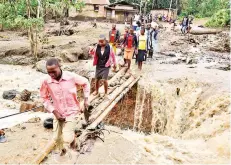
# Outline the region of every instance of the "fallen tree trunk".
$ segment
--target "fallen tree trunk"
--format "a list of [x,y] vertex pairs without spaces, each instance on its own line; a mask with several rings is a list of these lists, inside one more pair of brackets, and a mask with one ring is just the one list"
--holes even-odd
[[214,29],[192,29],[191,31],[190,29],[190,34],[196,35],[211,34],[216,34],[222,32],[222,30]]

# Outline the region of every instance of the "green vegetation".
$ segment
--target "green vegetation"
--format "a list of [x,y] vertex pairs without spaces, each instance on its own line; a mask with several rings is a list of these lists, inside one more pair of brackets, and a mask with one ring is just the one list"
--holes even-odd
[[214,14],[206,24],[206,26],[211,27],[224,27],[228,25],[230,25],[230,9],[222,9],[220,10]]
[[[172,0],[172,5],[171,5],[173,9],[178,9],[179,18],[181,18],[184,16],[191,15],[195,17],[196,18],[200,18],[211,17],[207,24],[206,25],[210,27],[223,27],[229,25],[230,25],[230,7],[229,0],[178,0],[176,6],[176,0]],[[169,8],[171,0],[147,0],[147,12],[148,12],[152,9],[158,9]],[[127,2],[140,4],[141,0],[124,0]],[[117,0],[110,0],[110,2],[114,2]],[[144,9],[144,2],[142,6]]]
[[49,12],[51,12],[54,17],[55,15],[56,21],[58,16],[62,19],[68,17],[69,13],[68,13],[70,6],[72,6],[79,10],[84,6],[83,2],[78,0],[78,1],[73,2],[69,0],[0,0],[0,26],[2,31],[5,29],[24,29],[28,30],[28,38],[30,42],[31,49],[31,53],[35,58],[37,61],[37,48],[39,43],[38,42],[38,34],[39,30],[43,27],[45,20],[46,22],[46,17]]

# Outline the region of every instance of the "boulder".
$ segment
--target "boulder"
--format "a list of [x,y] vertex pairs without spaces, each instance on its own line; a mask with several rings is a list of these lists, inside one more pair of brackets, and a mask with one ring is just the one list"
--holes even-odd
[[52,129],[53,127],[53,118],[48,118],[44,120],[43,126],[48,129]]
[[77,57],[79,58],[77,59],[82,59],[83,53],[83,52],[82,48],[78,47],[74,47],[76,48],[72,48],[67,51],[71,52],[69,53],[76,56]]
[[29,100],[31,96],[31,92],[25,89],[21,92],[20,97],[21,95],[21,100],[24,101],[28,101]]
[[11,90],[7,91],[4,91],[3,94],[3,99],[11,100],[14,99],[19,92],[15,90]]
[[[36,104],[38,103],[29,101],[27,102],[22,102],[20,108],[20,112],[24,112],[28,110],[30,110],[34,108],[40,106]],[[38,112],[39,111],[44,112],[45,111],[44,107],[41,107],[37,108],[33,111]]]
[[47,74],[46,63],[46,61],[44,60],[40,60],[42,61],[37,62],[35,68],[36,66],[36,70],[45,74]]
[[89,46],[85,45],[87,46],[82,47],[81,50],[82,48],[82,52],[83,54],[79,57],[84,60],[88,60],[89,58]]
[[72,54],[68,51],[64,50],[61,52],[61,57],[62,57],[69,62],[77,62],[78,60],[78,56]]

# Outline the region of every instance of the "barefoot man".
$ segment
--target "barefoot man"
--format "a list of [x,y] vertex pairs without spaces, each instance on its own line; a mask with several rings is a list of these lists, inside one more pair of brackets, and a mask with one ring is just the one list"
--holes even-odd
[[43,100],[44,106],[47,111],[54,114],[53,129],[54,135],[54,139],[56,142],[56,147],[61,151],[60,156],[65,155],[66,151],[66,147],[70,147],[72,149],[76,149],[76,141],[74,131],[77,125],[77,115],[82,111],[80,105],[79,101],[77,99],[77,85],[83,86],[84,96],[84,103],[85,107],[88,107],[88,99],[90,92],[90,86],[89,81],[85,78],[74,73],[69,72],[61,70],[60,64],[57,59],[51,58],[46,62],[46,66],[47,72],[49,76],[43,81],[40,90],[40,95]]
[[108,90],[108,81],[107,81],[110,68],[112,65],[113,63],[113,67],[115,71],[116,69],[116,64],[115,55],[113,50],[111,46],[107,43],[105,35],[100,35],[99,38],[98,43],[96,47],[90,50],[90,54],[94,56],[93,65],[96,66],[96,71],[95,75],[96,81],[96,89],[95,93],[92,94],[94,95],[98,95],[99,93],[100,80],[102,79],[103,80],[105,93],[106,98],[107,98]]
[[116,29],[116,24],[114,24],[112,25],[112,29],[113,30],[109,31],[109,42],[113,49],[114,53],[115,55],[116,53],[116,43],[119,42],[120,37],[120,33],[119,30]]
[[126,37],[122,45],[122,49],[123,47],[125,48],[124,55],[124,60],[125,62],[124,67],[127,63],[128,65],[127,71],[130,72],[130,69],[131,61],[135,50],[136,55],[138,52],[137,48],[138,44],[137,37],[134,33],[134,31],[132,27],[131,27],[129,31],[129,33]]

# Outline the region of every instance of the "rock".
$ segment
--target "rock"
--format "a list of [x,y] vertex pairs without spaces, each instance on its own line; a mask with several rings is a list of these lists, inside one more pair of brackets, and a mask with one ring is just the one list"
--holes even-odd
[[21,95],[21,100],[24,101],[28,101],[30,99],[31,93],[31,92],[25,89],[21,92],[20,97]]
[[61,56],[69,62],[77,62],[78,60],[78,56],[76,56],[65,50],[64,49],[61,53]]
[[116,85],[115,82],[113,82],[109,84],[111,85],[109,86],[114,87]]
[[16,96],[19,92],[15,90],[10,90],[8,91],[4,91],[3,94],[3,99],[11,100],[16,97]]
[[176,55],[172,53],[170,53],[166,56],[172,57],[176,57]]
[[195,66],[190,66],[187,68],[196,68],[198,66],[193,65]]
[[193,64],[193,59],[189,57],[186,59],[186,64]]
[[23,130],[25,130],[27,128],[24,126],[20,128]]
[[33,102],[29,101],[27,102],[22,102],[20,108],[20,112],[24,112],[28,110],[30,110],[36,107],[36,106],[39,108],[34,109],[35,112],[42,111],[40,112],[44,112],[45,111],[44,107],[39,107],[38,106],[36,102]]
[[47,74],[46,63],[46,61],[44,60],[40,60],[42,61],[37,62],[35,68],[36,66],[36,70],[45,74]]
[[182,62],[186,62],[187,60],[187,58],[186,57],[182,57],[181,60]]
[[53,127],[53,118],[48,118],[44,120],[43,126],[48,129],[52,129]]
[[21,47],[17,49],[12,49],[5,52],[5,56],[9,56],[16,55],[16,56],[21,55],[29,55],[30,53],[30,49],[26,47]]
[[85,46],[81,48],[82,50],[82,54],[79,58],[83,60],[88,60],[90,56],[89,55],[89,46],[85,45],[87,46]]
[[16,107],[15,103],[11,102],[12,103],[6,103],[5,106],[11,109],[16,109]]
[[130,75],[129,74],[125,74],[125,78],[128,79],[129,79]]
[[158,27],[161,29],[163,29],[164,28],[163,24],[158,23]]
[[75,56],[79,59],[83,59],[83,50],[81,48],[77,47],[78,48],[74,47],[76,48],[72,48],[67,51],[71,52],[69,53]]
[[41,121],[41,118],[37,117],[29,119],[26,123],[37,123]]
[[226,65],[216,65],[204,67],[207,69],[216,69],[225,71],[229,71],[230,69],[230,64]]

